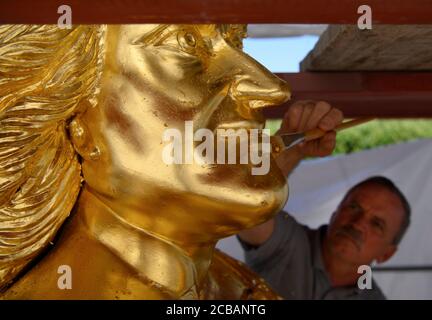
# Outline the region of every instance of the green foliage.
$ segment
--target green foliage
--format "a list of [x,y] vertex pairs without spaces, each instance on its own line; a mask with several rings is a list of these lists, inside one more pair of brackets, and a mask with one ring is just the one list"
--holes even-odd
[[[333,154],[347,154],[373,148],[380,146],[399,143],[422,138],[432,138],[432,120],[414,119],[412,120],[376,120],[346,130],[338,133],[336,147]],[[267,120],[266,128],[270,128],[272,135],[280,128],[281,119]]]
[[271,136],[272,135],[276,134],[275,133],[280,127],[282,120],[280,119],[268,119],[266,122],[265,128],[270,129]]

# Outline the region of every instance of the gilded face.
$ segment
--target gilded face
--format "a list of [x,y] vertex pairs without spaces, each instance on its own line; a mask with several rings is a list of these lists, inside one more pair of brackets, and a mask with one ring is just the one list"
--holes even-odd
[[215,25],[124,25],[107,27],[105,61],[97,107],[89,109],[79,118],[90,138],[86,148],[91,148],[90,157],[82,152],[84,177],[88,186],[109,202],[112,207],[129,221],[169,237],[200,241],[220,238],[265,221],[283,205],[288,194],[285,179],[271,158],[270,171],[265,175],[251,175],[251,164],[225,164],[205,165],[195,164],[167,165],[162,160],[162,152],[165,145],[162,140],[164,130],[172,127],[184,132],[185,121],[193,121],[194,129],[205,128],[212,130],[219,128],[262,128],[265,123],[259,109],[281,103],[290,98],[287,85],[243,52],[240,47],[242,32],[233,28],[223,29]]

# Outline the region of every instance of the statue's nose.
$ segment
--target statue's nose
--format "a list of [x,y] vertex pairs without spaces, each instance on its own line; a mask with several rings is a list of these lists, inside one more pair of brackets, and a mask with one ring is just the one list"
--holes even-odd
[[237,55],[236,64],[236,68],[238,71],[235,82],[231,88],[231,93],[234,99],[239,100],[247,101],[251,108],[261,108],[269,106],[278,105],[290,99],[291,95],[290,89],[287,83],[279,78],[246,54],[239,52]]
[[288,84],[274,76],[275,79],[268,81],[268,79],[264,80],[260,79],[252,81],[248,79],[242,79],[233,90],[233,95],[236,100],[240,100],[247,101],[250,108],[262,108],[281,104],[290,99],[290,90]]

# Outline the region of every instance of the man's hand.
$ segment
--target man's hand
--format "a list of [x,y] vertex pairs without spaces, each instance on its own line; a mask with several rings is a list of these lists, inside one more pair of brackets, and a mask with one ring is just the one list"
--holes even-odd
[[333,152],[336,141],[336,133],[332,130],[343,121],[343,113],[338,109],[331,107],[328,103],[321,101],[317,102],[311,101],[298,101],[291,105],[285,114],[280,128],[277,133],[288,133],[299,132],[319,128],[328,132],[322,138],[303,143],[296,146],[281,153],[276,159],[277,164],[285,175],[287,176],[304,157],[313,156],[319,156],[321,157],[329,155]]
[[[304,143],[283,152],[276,158],[276,162],[284,174],[288,176],[302,158],[309,156],[326,156],[332,153],[335,146],[336,133],[332,130],[343,121],[343,115],[341,111],[331,107],[327,102],[299,101],[290,106],[285,115],[281,127],[277,133],[289,133],[308,130],[318,128],[328,132],[322,138]],[[274,230],[275,219],[272,219],[262,224],[247,230],[242,230],[238,235],[243,241],[251,245],[259,246],[269,239]]]

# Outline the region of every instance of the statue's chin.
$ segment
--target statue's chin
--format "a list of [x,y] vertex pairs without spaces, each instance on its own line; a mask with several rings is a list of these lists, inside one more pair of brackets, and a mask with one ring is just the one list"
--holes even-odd
[[217,233],[219,237],[227,236],[263,223],[270,219],[282,209],[288,197],[288,186],[284,177],[278,169],[272,166],[268,174],[264,175],[251,175],[251,165],[225,165],[221,164],[209,167],[193,166],[184,166],[177,177],[184,181],[193,204],[199,204],[201,210],[191,209],[195,211],[204,212],[208,215],[201,218],[205,221],[205,226]]
[[[272,191],[270,190],[265,192],[266,197],[263,197],[262,194],[257,194],[257,198],[253,201],[246,203],[233,202],[229,203],[225,202],[218,204],[221,206],[226,206],[225,210],[216,215],[217,217],[214,222],[218,227],[212,229],[216,230],[223,231],[218,237],[221,238],[235,234],[242,230],[254,227],[263,223],[269,220],[279,213],[282,209],[288,197],[288,188],[286,184],[284,188],[278,188]],[[213,199],[216,202],[221,199]],[[255,200],[259,198],[259,202]]]

